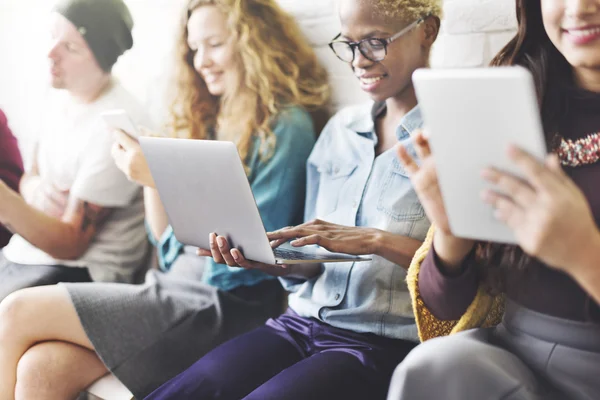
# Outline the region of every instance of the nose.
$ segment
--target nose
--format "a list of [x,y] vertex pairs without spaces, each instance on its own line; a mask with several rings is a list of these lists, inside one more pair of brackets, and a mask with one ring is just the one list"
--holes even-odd
[[374,62],[368,59],[356,48],[355,50],[354,59],[352,63],[352,67],[355,69],[367,69],[371,67],[374,63]]
[[202,47],[200,47],[197,51],[194,58],[194,68],[199,72],[203,69],[211,66],[213,63],[209,53],[206,48]]
[[60,43],[58,41],[54,41],[51,46],[49,51],[48,52],[48,58],[55,62],[59,60],[60,47]]

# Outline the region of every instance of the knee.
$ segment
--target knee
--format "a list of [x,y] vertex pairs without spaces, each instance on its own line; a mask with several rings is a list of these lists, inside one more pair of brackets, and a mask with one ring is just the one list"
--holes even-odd
[[470,369],[476,366],[481,359],[482,349],[478,342],[465,338],[460,335],[454,335],[452,336],[435,338],[421,344],[414,349],[397,368],[395,374],[400,375],[404,373],[415,374],[419,374],[422,372],[429,376],[435,375],[437,378],[441,378],[449,372],[454,371],[458,368]]
[[23,329],[28,326],[27,324],[28,306],[26,298],[23,294],[23,291],[17,291],[4,298],[0,304],[0,342],[4,342],[6,339],[17,338],[22,338]]
[[44,397],[48,393],[50,389],[56,386],[58,382],[52,382],[52,378],[48,373],[55,370],[55,360],[58,355],[54,347],[51,343],[43,343],[32,347],[21,357],[17,367],[17,381],[16,390],[17,398],[21,399],[40,398]]
[[391,381],[388,398],[396,400],[406,398],[400,393],[404,393],[408,381],[411,386],[426,384],[434,380],[430,373],[430,368],[440,360],[440,355],[444,350],[444,346],[436,343],[437,338],[421,344],[411,351],[407,356],[396,368],[393,374]]
[[475,368],[480,368],[481,359],[484,349],[476,342],[464,339],[459,335],[432,339],[417,346],[401,363],[395,370],[391,381],[388,398],[390,400],[418,398],[428,398],[441,387],[447,387],[454,378],[457,372],[471,371]]

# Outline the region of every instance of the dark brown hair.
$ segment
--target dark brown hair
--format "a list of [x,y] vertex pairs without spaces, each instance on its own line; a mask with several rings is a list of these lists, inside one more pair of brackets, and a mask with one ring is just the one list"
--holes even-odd
[[[518,31],[516,35],[498,54],[491,62],[491,66],[507,66],[518,65],[526,68],[533,74],[547,143],[550,151],[556,147],[556,134],[559,130],[559,123],[565,112],[565,106],[560,93],[562,85],[572,83],[573,79],[571,66],[565,58],[553,44],[548,36],[543,23],[541,5],[541,0],[516,0]],[[487,284],[490,291],[496,293],[504,289],[504,283],[505,273],[508,268],[524,270],[534,268],[534,261],[517,246],[483,242],[477,245],[477,260],[481,268],[482,277]]]

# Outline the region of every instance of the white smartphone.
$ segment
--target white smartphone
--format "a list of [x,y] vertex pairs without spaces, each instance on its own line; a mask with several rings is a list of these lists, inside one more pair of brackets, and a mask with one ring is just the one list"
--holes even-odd
[[138,130],[126,111],[121,109],[114,110],[108,111],[101,113],[101,116],[110,130],[115,130],[120,129],[125,133],[131,138],[137,142],[139,134]]
[[517,239],[506,225],[495,218],[493,208],[482,201],[480,193],[491,186],[481,177],[481,171],[488,167],[494,167],[517,176],[523,176],[506,154],[509,145],[516,145],[541,161],[547,156],[547,150],[533,78],[529,71],[521,67],[501,67],[497,68],[417,70],[412,77],[435,161],[439,183],[452,232],[458,237],[515,244]]

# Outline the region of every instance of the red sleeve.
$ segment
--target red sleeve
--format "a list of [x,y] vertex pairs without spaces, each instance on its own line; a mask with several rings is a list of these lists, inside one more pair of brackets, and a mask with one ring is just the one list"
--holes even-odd
[[18,191],[20,180],[23,174],[23,164],[20,152],[18,146],[17,140],[13,135],[8,125],[6,116],[0,109],[0,178],[9,186],[14,190]]
[[442,273],[440,267],[440,262],[433,245],[421,265],[418,281],[420,294],[426,306],[433,315],[440,320],[451,321],[460,319],[474,299],[478,289],[478,283],[477,270],[473,258],[474,252],[469,255],[465,260],[463,264],[463,269],[460,275],[450,277]]

